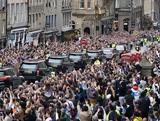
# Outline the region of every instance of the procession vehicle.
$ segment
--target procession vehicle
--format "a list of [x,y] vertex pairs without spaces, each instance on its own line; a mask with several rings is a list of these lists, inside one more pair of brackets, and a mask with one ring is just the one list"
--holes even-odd
[[4,90],[3,89],[12,87],[13,88],[17,88],[18,86],[24,82],[24,77],[22,76],[18,76],[16,73],[16,72],[13,67],[1,67],[0,70],[0,90]]
[[77,70],[81,68],[83,71],[85,68],[85,67],[89,61],[89,58],[87,54],[82,52],[74,52],[76,53],[71,53],[69,54],[69,58],[74,64],[74,68]]
[[23,61],[20,66],[19,70],[19,74],[23,76],[25,80],[29,81],[27,82],[31,82],[40,81],[43,77],[48,76],[46,75],[50,72],[48,68],[47,67],[45,60],[23,60]]
[[91,63],[93,64],[96,60],[97,58],[101,60],[102,62],[104,55],[102,50],[89,50],[88,49],[87,54]]
[[46,59],[46,63],[49,68],[51,68],[52,71],[57,73],[62,72],[62,73],[71,72],[74,68],[74,63],[70,60],[68,56],[65,56],[62,55],[58,56],[51,56],[47,58],[49,59]]
[[112,59],[115,55],[115,49],[113,48],[103,48],[102,50],[104,58],[108,60]]

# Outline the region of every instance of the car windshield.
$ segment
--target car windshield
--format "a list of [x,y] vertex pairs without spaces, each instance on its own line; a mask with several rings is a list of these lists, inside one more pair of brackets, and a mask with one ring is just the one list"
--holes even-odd
[[47,61],[51,64],[60,65],[62,63],[62,59],[55,59],[51,58]]
[[88,52],[88,56],[93,57],[95,57],[99,54],[96,52]]
[[103,53],[105,54],[109,54],[113,53],[113,49],[107,48],[105,49],[103,49]]
[[123,46],[125,45],[117,45],[116,48],[116,50],[121,51],[123,51],[125,47]]
[[2,71],[0,71],[0,76],[4,76],[4,72]]
[[73,55],[75,54],[71,55],[70,54],[69,58],[74,61],[79,61],[81,59],[81,55]]
[[31,71],[36,70],[36,64],[22,64],[22,67],[21,68],[25,70],[33,70]]

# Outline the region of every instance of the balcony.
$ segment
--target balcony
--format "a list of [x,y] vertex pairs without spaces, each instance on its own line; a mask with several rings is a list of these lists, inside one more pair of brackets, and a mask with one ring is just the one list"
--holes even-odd
[[87,9],[83,8],[85,9],[81,8],[83,9],[74,9],[72,12],[73,15],[92,15],[93,14],[94,15],[95,14],[95,10],[91,9]]
[[90,9],[86,8],[88,9],[85,8],[83,9],[74,9],[72,12],[73,15],[95,15],[96,13],[99,15],[101,15],[105,14],[105,9],[100,9],[100,7],[97,13],[96,11],[95,9]]
[[42,13],[44,9],[44,5],[42,4],[43,5],[34,6],[30,6],[29,9],[29,13]]

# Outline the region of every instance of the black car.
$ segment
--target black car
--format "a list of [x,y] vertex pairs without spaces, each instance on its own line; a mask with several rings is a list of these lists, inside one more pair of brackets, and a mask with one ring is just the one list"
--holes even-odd
[[24,79],[24,77],[22,76],[18,76],[17,77],[16,72],[13,67],[3,67],[1,68],[0,69],[0,90],[3,90],[4,88],[8,88],[12,86],[13,88],[17,88],[18,86],[19,85],[23,83]]
[[81,68],[83,71],[85,69],[85,65],[86,66],[89,59],[88,55],[85,53],[81,52],[78,52],[74,53],[70,53],[69,55],[69,59],[71,59],[71,60],[74,64],[74,68],[77,70]]
[[114,48],[104,48],[102,49],[104,56],[104,58],[108,60],[108,59],[112,59],[114,57],[115,53],[115,52]]
[[101,50],[88,50],[87,53],[88,56],[91,61],[91,63],[95,63],[94,62],[98,57],[101,61],[103,58],[103,51]]
[[74,65],[68,57],[69,56],[51,56],[46,60],[47,66],[48,66],[52,68],[52,72],[53,71],[57,73],[61,72],[64,73],[72,71],[74,69]]
[[45,60],[24,60],[21,64],[19,70],[19,74],[22,75],[25,79],[26,80],[29,82],[33,82],[37,80],[39,81],[48,74],[49,74],[50,71],[49,70],[47,67],[46,62],[45,64]]

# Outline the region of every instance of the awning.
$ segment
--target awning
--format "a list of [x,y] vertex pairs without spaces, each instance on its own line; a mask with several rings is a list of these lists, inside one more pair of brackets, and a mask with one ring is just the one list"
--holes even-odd
[[107,16],[109,17],[105,17],[100,20],[103,21],[109,20],[114,18],[114,16]]
[[47,35],[49,34],[53,34],[59,32],[57,31],[47,31],[43,33]]
[[34,31],[27,32],[31,34],[43,32],[43,30],[37,30],[35,31]]

